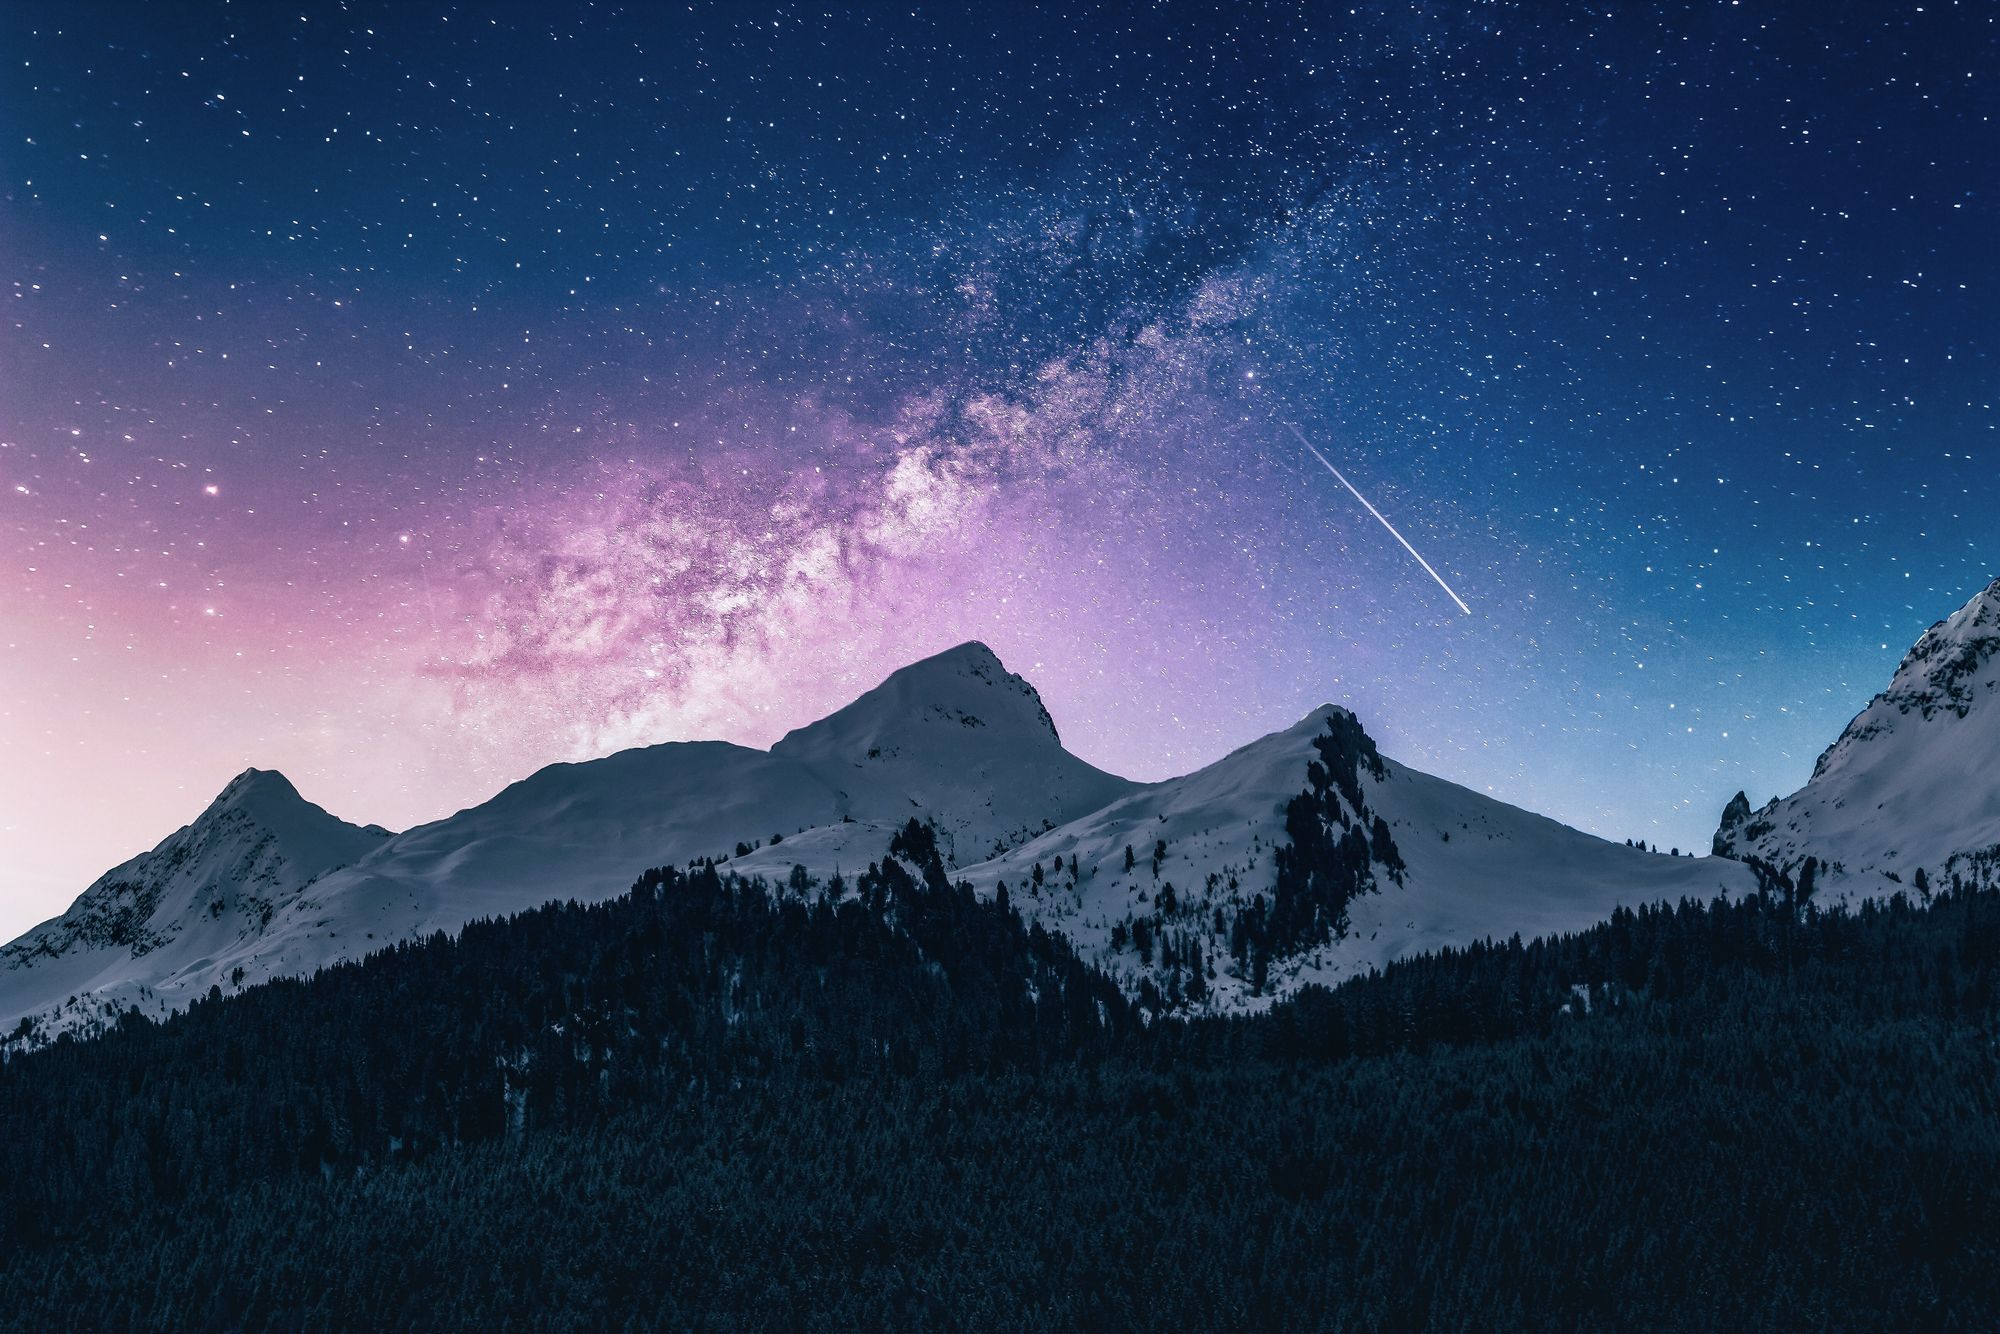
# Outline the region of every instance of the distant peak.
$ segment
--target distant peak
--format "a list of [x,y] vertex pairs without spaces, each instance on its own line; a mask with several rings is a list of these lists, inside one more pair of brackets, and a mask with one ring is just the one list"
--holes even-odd
[[851,744],[864,735],[886,747],[896,744],[895,735],[927,719],[945,718],[954,732],[964,728],[1001,726],[1003,730],[1038,732],[1059,745],[1059,735],[1037,691],[1027,680],[1009,671],[991,648],[980,641],[968,641],[892,671],[879,685],[828,717],[786,735],[772,749],[781,755],[837,736]]
[[1996,578],[1970,600],[1955,619],[1959,620],[1968,627],[1976,627],[1990,634],[2000,627],[2000,578]]
[[244,819],[267,830],[292,831],[329,827],[337,827],[378,838],[390,835],[378,826],[353,826],[303,796],[282,772],[251,767],[242,771],[225,786],[192,825],[203,828]]
[[1968,638],[1986,638],[2000,632],[2000,579],[1996,579],[1971,598],[1953,615],[1935,624],[1918,643],[1920,648],[1925,638],[1941,637],[1962,641]]
[[1322,732],[1338,718],[1355,718],[1352,710],[1340,705],[1325,703],[1310,710],[1278,735],[1297,738],[1311,737]]
[[955,668],[999,671],[1004,674],[1006,669],[996,653],[982,641],[969,640],[899,669],[892,677],[906,673],[918,673],[931,668]]
[[889,674],[874,693],[888,691],[911,698],[942,697],[956,694],[962,682],[972,682],[982,686],[1010,686],[1038,700],[1039,696],[1025,679],[1009,672],[992,648],[979,641],[968,641],[899,668]]
[[306,799],[282,772],[251,767],[241,772],[226,785],[205,810],[197,823],[231,815],[247,816],[259,825],[290,824],[300,819],[323,819],[344,823]]
[[1919,709],[1927,716],[1945,707],[1963,716],[1982,689],[1990,691],[2000,687],[1992,663],[2000,659],[2000,580],[1995,580],[1949,617],[1932,625],[1917,641],[1900,664],[1885,698],[1902,710]]
[[232,804],[242,800],[260,797],[268,797],[300,801],[304,800],[288,778],[279,771],[249,767],[242,771],[224,787],[214,804]]

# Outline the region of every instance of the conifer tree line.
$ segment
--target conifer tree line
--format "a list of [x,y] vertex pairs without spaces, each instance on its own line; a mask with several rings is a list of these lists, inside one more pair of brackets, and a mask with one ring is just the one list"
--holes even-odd
[[1820,905],[1805,874],[1767,869],[1759,895],[1622,910],[1588,932],[1440,951],[1242,1018],[1186,1020],[1163,995],[1130,1000],[1056,938],[948,876],[931,830],[912,821],[853,883],[743,881],[707,862],[649,871],[617,901],[555,905],[197,1005],[162,1024],[132,1016],[99,1040],[63,1043],[0,1067],[0,1326],[25,1329],[861,1327],[1062,1328],[1438,1328],[1990,1327],[1999,1313],[2000,894],[1959,886],[1848,910]]

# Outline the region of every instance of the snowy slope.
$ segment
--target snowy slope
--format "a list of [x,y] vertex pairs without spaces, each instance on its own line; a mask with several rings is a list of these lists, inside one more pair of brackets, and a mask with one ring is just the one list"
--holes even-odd
[[1788,870],[1812,855],[1830,868],[1823,882],[1832,897],[1873,896],[1912,886],[1921,867],[1932,884],[1948,884],[1954,876],[1983,884],[2000,880],[2000,674],[2000,580],[1996,580],[1952,616],[1928,629],[1902,661],[1887,690],[1875,697],[1821,756],[1805,788],[1753,812],[1741,794],[1730,804],[1716,837],[1716,851],[1739,857],[1756,857]]
[[[985,893],[1004,880],[1017,909],[1070,936],[1083,953],[1132,985],[1147,972],[1131,947],[1111,949],[1113,925],[1159,911],[1162,887],[1173,885],[1176,910],[1162,925],[1192,936],[1216,970],[1211,1005],[1223,1009],[1258,1008],[1308,982],[1332,982],[1412,953],[1489,937],[1532,936],[1578,929],[1602,920],[1616,906],[1748,892],[1755,882],[1746,867],[1721,859],[1674,858],[1611,843],[1384,759],[1382,776],[1360,775],[1363,807],[1386,820],[1405,868],[1398,877],[1377,866],[1374,891],[1353,900],[1348,937],[1273,966],[1265,994],[1253,995],[1228,958],[1228,932],[1215,929],[1216,909],[1231,919],[1256,893],[1271,894],[1274,848],[1285,843],[1285,804],[1306,788],[1313,739],[1340,710],[1326,705],[1287,730],[1262,738],[1194,774],[1144,790],[962,873]],[[1154,848],[1166,845],[1157,878],[1151,869]],[[1043,885],[1033,889],[1033,866],[1044,866]],[[1124,870],[1126,847],[1133,849],[1134,869]]]
[[789,880],[794,867],[802,867],[815,884],[827,885],[837,876],[849,884],[872,863],[882,860],[900,825],[880,820],[847,821],[811,828],[753,850],[748,855],[732,857],[719,869],[749,879],[761,877],[774,884]]
[[146,852],[109,871],[82,894],[65,914],[33,929],[0,950],[0,1033],[10,1033],[26,1014],[60,1008],[45,1025],[47,1037],[64,1029],[87,1031],[102,1019],[107,1003],[123,1007],[152,1000],[151,989],[184,976],[212,977],[214,960],[246,941],[255,939],[322,875],[363,858],[390,839],[386,829],[350,825],[304,799],[282,775],[250,768],[233,780],[198,818]]
[[639,748],[585,763],[549,766],[484,803],[397,836],[370,856],[320,881],[272,922],[269,933],[220,961],[256,977],[304,972],[332,959],[357,957],[394,940],[455,929],[472,920],[509,915],[555,899],[602,900],[623,893],[646,868],[728,853],[735,845],[838,819],[836,795],[815,775],[765,752],[721,742],[692,742]]
[[1745,869],[1724,859],[1671,856],[1614,843],[1390,761],[1388,776],[1372,793],[1375,806],[1386,815],[1408,868],[1401,890],[1364,901],[1356,911],[1353,939],[1340,952],[1339,971],[1376,966],[1398,957],[1489,936],[1520,935],[1525,939],[1579,930],[1604,920],[1615,907],[1750,893],[1756,885]]
[[[178,1006],[214,985],[232,988],[366,954],[389,943],[527,909],[553,899],[599,900],[623,893],[647,867],[732,855],[736,847],[821,828],[799,847],[845,847],[865,834],[879,858],[890,829],[915,815],[985,854],[1135,788],[1064,752],[1037,694],[981,644],[967,644],[903,669],[838,713],[789,735],[767,752],[720,742],[669,743],[581,763],[550,766],[477,806],[390,838],[381,831],[358,831],[303,803],[278,775],[245,775],[202,819],[148,856],[171,864],[171,892],[144,891],[142,914],[118,896],[138,861],[110,874],[65,916],[9,946],[0,980],[0,1033],[83,992],[91,1013],[138,1002],[150,1014]],[[329,826],[313,834],[279,797],[285,795]],[[206,851],[198,858],[178,850],[190,838]],[[261,886],[231,897],[229,885]]]

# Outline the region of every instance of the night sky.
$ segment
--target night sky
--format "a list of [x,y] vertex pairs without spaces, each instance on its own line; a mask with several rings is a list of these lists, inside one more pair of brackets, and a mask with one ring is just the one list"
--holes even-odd
[[[2000,572],[1997,8],[1987,3],[1327,6],[882,8],[200,3],[0,6],[0,937],[56,912],[98,872],[169,833],[245,765],[280,768],[337,815],[401,827],[468,805],[545,762],[690,736],[766,744],[912,659],[976,636],[1040,687],[1072,750],[1135,778],[1183,773],[1328,701],[1349,704],[1395,757],[1602,834],[1702,848],[1729,794],[1789,792],[1921,630]],[[1466,598],[1468,617],[1299,445],[1301,429]]]

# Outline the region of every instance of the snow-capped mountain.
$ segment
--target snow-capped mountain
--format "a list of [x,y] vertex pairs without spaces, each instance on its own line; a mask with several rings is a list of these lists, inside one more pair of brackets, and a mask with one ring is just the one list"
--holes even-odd
[[1136,784],[1093,767],[1065,750],[1053,721],[1032,685],[1008,671],[988,648],[974,642],[910,666],[829,717],[787,734],[772,747],[771,756],[803,766],[836,788],[842,814],[857,820],[884,819],[900,822],[912,813],[932,813],[943,844],[959,865],[981,860],[1138,789]]
[[1905,657],[1886,690],[1874,698],[1820,757],[1805,787],[1753,811],[1741,792],[1726,808],[1714,842],[1715,852],[1736,858],[1756,858],[1788,872],[1811,856],[1825,867],[1822,882],[1833,897],[1861,897],[1917,888],[1919,871],[1925,886],[2000,882],[2000,580],[1996,580],[1950,617],[1929,628]]
[[1060,931],[1136,991],[1148,984],[1206,1007],[1240,1008],[1437,945],[1582,928],[1622,904],[1750,890],[1755,877],[1738,861],[1665,857],[1606,842],[1384,759],[1352,714],[1331,705],[1182,779],[1142,786],[1095,769],[1066,751],[1037,693],[982,645],[968,644],[905,668],[830,717],[788,734],[767,752],[720,742],[669,743],[541,770],[479,805],[397,835],[348,825],[304,801],[281,776],[253,771],[236,780],[196,823],[101,880],[66,914],[0,951],[0,1031],[26,1046],[134,1006],[156,1016],[207,992],[313,970],[396,942],[562,899],[596,901],[623,893],[645,868],[712,856],[743,876],[853,876],[885,856],[892,834],[913,818],[935,828],[954,874]]
[[190,971],[209,975],[208,961],[264,934],[269,924],[322,875],[376,851],[390,836],[386,829],[348,824],[308,801],[279,773],[249,769],[230,782],[201,815],[150,850],[112,869],[86,890],[66,912],[0,949],[0,1018],[10,1031],[24,1014],[58,1009],[56,1027],[86,1029],[104,1017],[106,1004],[129,1005],[148,999],[147,987]]
[[[1215,969],[1204,1003],[1220,1009],[1258,1008],[1308,982],[1332,982],[1408,954],[1489,937],[1534,936],[1579,929],[1604,919],[1615,907],[1755,891],[1750,869],[1727,859],[1665,856],[1606,841],[1377,756],[1354,765],[1352,787],[1333,782],[1322,808],[1333,831],[1356,830],[1370,842],[1360,889],[1347,902],[1346,936],[1271,957],[1263,987],[1256,987],[1252,961],[1233,954],[1236,918],[1253,911],[1259,896],[1272,908],[1278,851],[1296,843],[1287,819],[1294,802],[1314,789],[1312,766],[1331,767],[1319,741],[1337,730],[1356,738],[1353,747],[1372,755],[1374,747],[1347,710],[1325,705],[1284,731],[1268,735],[1189,775],[1139,789],[989,860],[955,871],[987,896],[1004,884],[1021,913],[1067,935],[1084,955],[1133,988],[1149,976],[1164,990],[1174,978],[1159,940],[1178,953],[1193,948]],[[731,862],[736,872],[782,882],[796,864],[816,879],[853,875],[884,854],[890,826],[848,825],[813,831]],[[1394,847],[1375,847],[1373,824],[1379,816]],[[1134,931],[1142,921],[1149,948],[1143,958]],[[1189,963],[1177,960],[1183,992]]]
[[135,1004],[157,1014],[208,990],[297,974],[401,940],[527,909],[553,899],[599,900],[620,894],[648,867],[716,856],[813,828],[819,841],[894,827],[915,815],[983,857],[1134,789],[1135,785],[1093,768],[1064,751],[1037,694],[982,644],[969,643],[909,666],[829,718],[790,734],[768,752],[721,742],[670,743],[543,769],[479,805],[397,835],[354,828],[304,802],[281,776],[253,771],[230,785],[202,819],[92,887],[64,917],[34,930],[0,954],[0,1036],[36,1015],[43,1039]]
[[[1308,982],[1332,982],[1409,954],[1488,937],[1532,937],[1587,927],[1620,906],[1748,892],[1755,884],[1745,869],[1722,860],[1672,857],[1611,843],[1381,757],[1379,766],[1357,765],[1356,802],[1341,793],[1340,804],[1357,832],[1381,819],[1394,849],[1392,860],[1371,852],[1370,888],[1349,900],[1346,936],[1274,959],[1261,996],[1253,996],[1246,971],[1229,953],[1235,914],[1259,895],[1271,899],[1276,851],[1290,844],[1287,807],[1311,786],[1308,768],[1320,758],[1314,744],[1345,711],[1324,705],[1292,727],[1250,744],[1198,772],[1127,798],[967,872],[977,886],[1008,884],[1012,901],[1130,980],[1141,972],[1134,948],[1110,949],[1115,926],[1159,911],[1165,886],[1172,884],[1175,909],[1155,929],[1205,936],[1202,952],[1218,966],[1212,1000],[1224,1008],[1256,1006]],[[1032,867],[1058,858],[1065,868],[1034,893]],[[1079,867],[1073,890],[1066,868]]]

